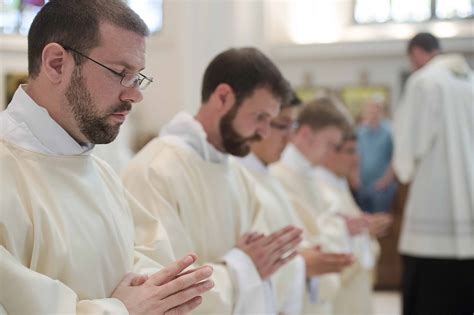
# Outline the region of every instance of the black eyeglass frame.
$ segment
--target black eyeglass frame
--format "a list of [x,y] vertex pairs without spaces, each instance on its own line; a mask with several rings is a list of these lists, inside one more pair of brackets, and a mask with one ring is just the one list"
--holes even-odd
[[278,123],[274,121],[271,121],[270,123],[270,127],[281,131],[292,131],[297,129],[299,125],[300,124],[296,121],[291,122],[290,124],[286,124]]
[[[130,73],[120,73],[97,61],[82,53],[71,47],[67,46],[63,46],[64,50],[71,51],[81,56],[108,70],[121,78],[120,84],[125,87],[129,88],[133,88],[138,86],[141,90],[143,90],[147,87],[153,82],[153,78],[152,77],[148,77],[141,73],[132,74]],[[136,80],[133,82],[137,82],[132,86],[128,86],[124,84],[123,85],[123,81],[127,75],[132,75],[136,76]],[[146,83],[142,86],[142,84],[146,79]]]

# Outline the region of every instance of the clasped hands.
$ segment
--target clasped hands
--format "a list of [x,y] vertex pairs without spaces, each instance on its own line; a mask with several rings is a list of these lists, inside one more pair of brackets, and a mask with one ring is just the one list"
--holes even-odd
[[130,273],[125,276],[116,288],[112,294],[112,298],[117,298],[125,305],[130,314],[135,315],[155,314],[178,315],[186,314],[201,304],[202,300],[201,295],[212,288],[214,285],[213,281],[209,279],[213,271],[211,266],[203,266],[198,268],[185,271],[185,269],[194,263],[197,259],[196,254],[189,254],[149,276]]

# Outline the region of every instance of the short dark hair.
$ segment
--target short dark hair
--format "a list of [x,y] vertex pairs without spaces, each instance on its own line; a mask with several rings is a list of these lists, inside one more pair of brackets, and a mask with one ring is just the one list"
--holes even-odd
[[432,52],[437,51],[441,49],[439,41],[435,36],[430,33],[423,32],[417,34],[410,40],[408,44],[407,51],[409,53],[414,49],[412,48],[417,47],[422,49],[426,52]]
[[231,48],[217,55],[211,62],[206,69],[203,78],[201,94],[201,99],[203,103],[207,102],[219,84],[225,83],[231,87],[236,97],[236,105],[241,104],[245,98],[250,97],[257,88],[268,88],[271,93],[276,97],[280,99],[282,104],[289,101],[291,90],[289,85],[273,62],[261,52],[257,49],[252,47],[246,47],[244,48]]
[[[143,20],[131,9],[123,2],[119,0],[51,0],[42,8],[33,21],[28,34],[28,69],[30,78],[34,78],[39,74],[41,66],[41,58],[44,47],[51,42],[56,42],[64,46],[68,46],[86,54],[93,48],[99,46],[101,41],[99,27],[101,22],[107,22],[117,26],[141,35],[145,37],[149,34],[149,30]],[[83,59],[75,53],[74,56],[76,64],[80,65]]]
[[281,109],[293,107],[295,107],[303,104],[301,100],[294,91],[291,91],[290,97],[289,101],[282,104]]
[[347,130],[348,122],[344,114],[342,113],[331,99],[326,97],[321,97],[323,98],[318,98],[306,104],[300,113],[298,117],[298,123],[300,127],[305,125],[310,127],[315,132],[328,127],[336,127],[340,129],[344,132]]

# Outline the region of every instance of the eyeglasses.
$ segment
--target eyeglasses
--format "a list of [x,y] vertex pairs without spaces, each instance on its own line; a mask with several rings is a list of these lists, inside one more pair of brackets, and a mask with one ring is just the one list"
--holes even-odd
[[270,122],[270,127],[282,131],[290,131],[295,130],[297,129],[299,125],[297,121],[293,122],[289,124],[284,124],[273,121]]
[[68,46],[62,46],[66,50],[71,51],[87,59],[104,68],[108,70],[117,76],[121,78],[120,84],[125,87],[129,88],[133,88],[138,87],[143,90],[147,87],[153,82],[153,78],[144,75],[140,73],[132,74],[134,73],[120,73],[93,59]]

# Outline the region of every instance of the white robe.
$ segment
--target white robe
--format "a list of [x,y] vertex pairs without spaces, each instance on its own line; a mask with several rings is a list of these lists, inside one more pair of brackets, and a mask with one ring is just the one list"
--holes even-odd
[[166,264],[173,259],[166,234],[158,221],[149,215],[125,190],[118,177],[108,165],[90,154],[92,146],[80,146],[50,117],[45,109],[36,105],[20,86],[7,110],[0,114],[0,185],[1,197],[0,228],[0,303],[8,314],[129,314],[122,302],[110,296],[125,274],[132,271],[149,273],[158,271],[161,266],[136,250],[135,246],[148,255],[157,259],[161,256]]
[[[269,281],[262,281],[251,259],[242,251],[235,247],[237,240],[243,233],[251,230],[259,215],[259,206],[255,197],[254,184],[249,175],[234,161],[228,160],[228,155],[220,153],[207,141],[207,136],[201,125],[191,115],[181,112],[169,124],[162,128],[160,137],[153,140],[140,151],[127,168],[123,177],[126,186],[136,198],[161,219],[167,230],[176,256],[193,250],[199,255],[199,263],[211,264],[214,268],[213,279],[216,285],[212,291],[205,294],[203,303],[199,309],[201,313],[224,314],[236,313],[243,314],[274,313],[275,309],[273,294]],[[172,210],[159,207],[156,203],[163,197],[172,205]]]
[[[305,238],[311,245],[320,245],[324,251],[341,253],[342,252],[346,253],[350,252],[350,245],[346,237],[347,231],[344,220],[339,216],[333,214],[335,209],[326,209],[327,206],[323,199],[318,196],[318,190],[316,178],[315,169],[305,157],[290,143],[283,153],[281,160],[276,163],[271,165],[270,170],[271,174],[280,180],[292,203],[299,220],[303,223]],[[335,273],[319,276],[318,289],[318,296],[317,301],[306,299],[304,313],[313,314],[333,314],[333,301],[341,287],[341,278],[339,274]]]
[[[367,230],[361,234],[351,237],[348,233],[344,233],[349,243],[351,253],[355,256],[356,262],[341,273],[341,287],[334,300],[334,314],[342,314],[367,315],[373,313],[372,304],[372,292],[375,264],[380,252],[378,242],[370,237]],[[360,216],[362,212],[355,202],[351,193],[346,179],[339,177],[329,170],[323,167],[316,167],[315,174],[318,190],[318,196],[323,199],[328,209],[333,209],[338,213],[354,216]]]
[[408,79],[402,102],[396,112],[394,124],[394,141],[395,145],[394,168],[399,179],[405,183],[411,182],[410,190],[406,204],[399,246],[401,253],[421,257],[452,258],[474,258],[474,76],[463,57],[458,55],[438,55]]
[[[262,218],[265,226],[269,228],[271,233],[289,224],[300,227],[303,225],[295,215],[291,202],[288,198],[284,189],[275,177],[270,174],[267,167],[252,153],[238,161],[246,168],[256,181],[256,194],[259,201],[262,206]],[[305,283],[306,279],[305,262],[300,255],[292,261],[280,269],[272,278],[276,293],[277,299],[277,309],[279,313],[292,314],[300,314],[302,310],[303,300],[305,296]]]

